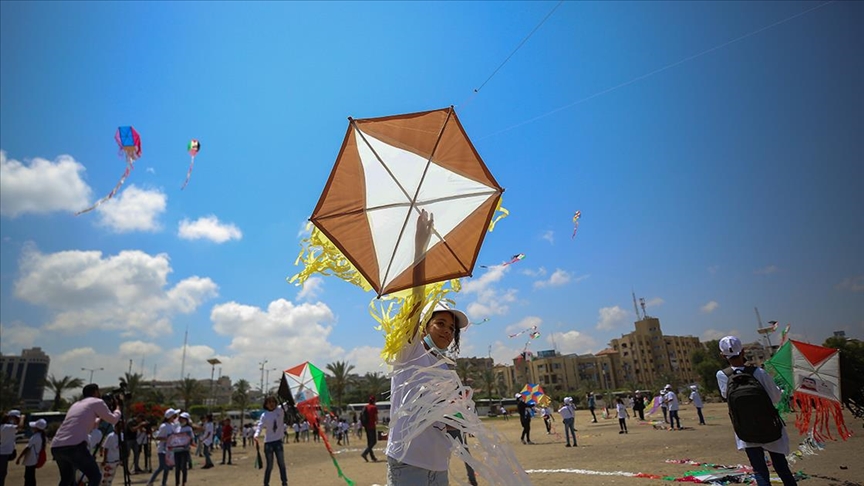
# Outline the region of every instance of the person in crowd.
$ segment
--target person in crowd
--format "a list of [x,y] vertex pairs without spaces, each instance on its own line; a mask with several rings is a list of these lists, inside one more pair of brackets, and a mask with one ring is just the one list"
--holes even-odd
[[155,434],[154,439],[157,443],[157,448],[158,466],[148,481],[147,486],[153,486],[161,471],[162,477],[161,486],[167,486],[168,471],[172,468],[166,464],[166,442],[168,438],[174,431],[174,421],[178,414],[174,409],[170,408],[165,411],[163,420]]
[[75,471],[80,470],[88,480],[88,484],[99,485],[103,476],[95,459],[89,450],[88,435],[99,419],[113,425],[119,421],[122,415],[122,400],[117,396],[115,400],[115,409],[113,413],[102,399],[98,384],[88,384],[82,388],[82,399],[74,403],[67,412],[66,416],[57,431],[51,445],[52,455],[57,464],[60,474],[60,485],[76,484]]
[[627,434],[628,432],[626,423],[626,419],[629,418],[629,413],[622,399],[620,397],[616,399],[616,410],[619,423],[619,434]]
[[11,410],[4,415],[0,428],[0,486],[4,486],[6,477],[8,472],[8,462],[14,459],[15,445],[16,436],[19,431],[23,430],[24,418],[19,410]]
[[675,429],[673,422],[677,423],[677,430],[683,430],[681,424],[679,414],[679,401],[676,393],[668,383],[665,389],[664,401],[667,405],[669,416],[670,431]]
[[531,417],[532,417],[531,410],[526,401],[526,397],[520,394],[517,394],[517,409],[522,427],[522,432],[520,438],[523,444],[533,444],[530,439],[530,435]]
[[[187,412],[180,412],[178,420],[179,424],[172,435],[187,436],[182,443],[176,442],[174,447],[171,447],[168,453],[173,453],[175,465],[175,486],[185,486],[187,481],[188,471],[191,465],[191,451],[192,443],[195,439],[195,433],[193,429],[191,417]],[[169,435],[169,442],[173,440]]]
[[562,421],[564,425],[566,443],[565,447],[571,447],[570,440],[572,435],[573,448],[577,446],[575,430],[575,408],[572,397],[565,397],[563,405],[558,411],[562,418]]
[[633,399],[633,406],[632,406],[634,413],[633,415],[634,419],[638,416],[640,421],[645,421],[644,416],[645,404],[644,397],[641,393],[637,391]]
[[102,464],[101,462],[102,477],[101,486],[111,486],[118,467],[121,461],[120,444],[120,439],[123,433],[124,426],[121,420],[115,426],[113,431],[104,439],[102,446]]
[[205,459],[205,463],[202,469],[208,469],[214,467],[214,465],[211,459],[211,453],[213,448],[215,429],[213,421],[213,414],[207,414],[204,419],[203,430],[202,437],[201,437],[203,444],[203,454]]
[[30,438],[26,447],[18,457],[16,461],[17,465],[23,458],[23,464],[25,468],[24,477],[24,486],[36,486],[36,471],[39,457],[47,443],[45,432],[48,423],[43,419],[28,423],[33,433]]
[[365,418],[362,424],[366,434],[367,446],[360,456],[368,463],[370,457],[373,462],[379,461],[375,456],[373,449],[377,442],[378,409],[376,403],[376,399],[374,395],[369,395],[368,402],[365,406],[364,413],[360,415]]
[[222,459],[221,463],[222,465],[226,464],[226,454],[227,456],[227,464],[230,465],[232,464],[233,429],[230,418],[225,418],[222,423],[222,436],[221,440],[222,446]]
[[593,392],[589,392],[587,395],[587,402],[588,408],[592,416],[592,423],[597,423],[597,420],[595,412],[596,406],[596,400],[595,396]]
[[272,396],[265,397],[263,407],[265,410],[260,417],[256,427],[254,434],[256,445],[262,430],[266,430],[264,448],[266,465],[264,475],[263,485],[268,486],[273,468],[274,458],[278,465],[282,486],[287,486],[287,474],[284,457],[284,452],[282,439],[285,435],[286,427],[284,421],[284,413],[278,406],[276,398]]
[[689,403],[693,404],[697,410],[699,421],[699,425],[706,425],[702,410],[703,404],[701,397],[699,393],[697,385],[690,385],[691,392],[689,398]]

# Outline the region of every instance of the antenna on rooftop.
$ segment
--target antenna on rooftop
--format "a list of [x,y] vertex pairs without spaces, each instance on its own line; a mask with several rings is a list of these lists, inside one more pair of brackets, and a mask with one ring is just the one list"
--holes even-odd
[[631,292],[633,300],[634,308],[637,318],[637,320],[641,320],[642,318],[640,315],[640,313],[637,305],[637,301],[635,295],[635,291],[632,290],[632,288],[631,288]]
[[645,298],[640,298],[639,301],[642,308],[643,318],[643,319],[649,317],[647,316],[646,307]]

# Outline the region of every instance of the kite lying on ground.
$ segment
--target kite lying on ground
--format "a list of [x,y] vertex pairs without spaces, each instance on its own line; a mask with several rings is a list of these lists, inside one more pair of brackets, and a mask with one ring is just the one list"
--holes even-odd
[[201,145],[199,141],[193,138],[187,145],[187,150],[191,157],[191,161],[187,173],[186,178],[180,190],[184,190],[189,181],[194,165],[194,161],[197,154],[200,151]]
[[125,153],[126,167],[125,171],[120,180],[108,195],[99,200],[91,206],[76,213],[76,216],[91,211],[114,196],[123,184],[134,167],[134,161],[141,157],[142,152],[140,136],[136,130],[130,126],[119,127],[115,135],[115,140],[119,147],[121,153]]

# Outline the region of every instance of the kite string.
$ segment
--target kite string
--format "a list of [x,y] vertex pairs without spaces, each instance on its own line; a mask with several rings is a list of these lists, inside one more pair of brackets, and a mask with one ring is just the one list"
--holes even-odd
[[603,90],[540,115],[534,117],[509,127],[476,139],[481,140],[506,132],[549,116],[558,112],[562,111],[618,89],[642,80],[677,66],[686,62],[691,61],[732,44],[753,36],[764,31],[775,27],[835,2],[837,0],[830,0],[823,3],[755,30],[723,43],[677,61],[609,88]]
[[474,89],[472,93],[469,97],[460,107],[460,109],[464,109],[468,104],[479,92],[498,72],[533,35],[564,2],[564,0],[560,0],[552,9],[534,28],[516,47],[492,73],[487,78],[478,88]]

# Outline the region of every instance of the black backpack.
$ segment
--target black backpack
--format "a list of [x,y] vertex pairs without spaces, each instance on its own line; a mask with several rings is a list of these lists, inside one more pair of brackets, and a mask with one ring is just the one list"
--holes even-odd
[[364,407],[359,417],[360,423],[363,427],[368,427],[368,415],[366,407]]
[[767,444],[777,440],[782,436],[782,430],[785,425],[766,390],[754,375],[756,367],[748,366],[741,370],[734,370],[730,367],[722,371],[727,377],[727,386],[726,395],[729,413],[736,435],[743,441],[751,443]]

